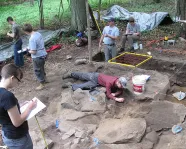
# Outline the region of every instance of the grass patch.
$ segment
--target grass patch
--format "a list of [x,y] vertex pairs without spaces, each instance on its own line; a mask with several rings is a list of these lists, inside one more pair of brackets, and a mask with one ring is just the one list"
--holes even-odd
[[[39,23],[39,16],[38,3],[39,2],[35,1],[35,5],[31,7],[29,2],[25,2],[21,4],[14,5],[2,6],[0,8],[0,15],[1,13],[0,22],[0,35],[5,34],[12,28],[7,24],[6,19],[8,16],[12,16],[18,24],[22,25],[25,23],[30,23],[36,28],[38,27]],[[146,12],[163,11],[167,11],[172,15],[173,15],[175,11],[174,0],[161,0],[164,2],[156,4],[151,2],[153,0],[132,0],[132,3],[130,2],[131,0],[102,0],[102,10],[104,9],[108,9],[111,5],[117,4],[129,10],[129,11]],[[53,26],[53,28],[57,28],[61,27],[63,26],[57,26],[55,27],[55,22],[59,21],[58,20],[56,16],[58,15],[60,0],[44,0],[44,9],[45,27],[49,28],[47,27]],[[63,0],[64,5],[63,22],[67,19],[68,21],[70,18],[70,13],[69,4],[67,0]],[[92,6],[93,10],[97,10],[98,6],[98,0],[89,0],[90,5]]]

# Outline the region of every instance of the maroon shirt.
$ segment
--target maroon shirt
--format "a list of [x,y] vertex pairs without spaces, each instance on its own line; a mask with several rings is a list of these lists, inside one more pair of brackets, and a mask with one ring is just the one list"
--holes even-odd
[[[111,76],[100,73],[98,77],[98,83],[102,86],[106,87],[106,93],[107,97],[111,99],[115,99],[117,97],[115,97],[111,94],[111,92],[112,94],[111,89],[116,89],[116,85],[115,84],[118,78],[119,77]],[[121,94],[120,92],[121,95],[122,91],[121,89],[120,89]]]

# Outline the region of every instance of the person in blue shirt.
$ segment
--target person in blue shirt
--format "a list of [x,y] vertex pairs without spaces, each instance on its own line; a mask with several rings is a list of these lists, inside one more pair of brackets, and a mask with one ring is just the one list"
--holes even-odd
[[119,38],[119,30],[115,25],[115,20],[114,18],[110,18],[108,21],[108,26],[106,26],[103,30],[102,34],[99,44],[100,51],[101,50],[102,44],[103,43],[104,43],[104,47],[105,61],[109,61],[108,60],[113,58],[115,57],[117,53],[116,52],[116,45],[115,41]]
[[35,89],[38,90],[42,90],[44,87],[45,83],[47,83],[45,70],[44,65],[45,65],[45,61],[47,54],[46,50],[44,46],[44,41],[42,35],[38,32],[33,31],[31,24],[25,24],[23,28],[23,31],[28,35],[30,35],[29,43],[29,47],[28,51],[31,55],[33,63],[34,71],[38,81],[40,82],[40,85]]

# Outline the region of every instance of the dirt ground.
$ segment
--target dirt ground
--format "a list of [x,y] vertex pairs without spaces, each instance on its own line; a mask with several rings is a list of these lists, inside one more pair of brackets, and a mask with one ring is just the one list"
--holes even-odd
[[[23,69],[24,77],[22,81],[18,87],[11,91],[14,92],[20,103],[33,98],[33,97],[37,97],[48,106],[51,102],[58,101],[62,91],[61,87],[62,83],[62,74],[71,69],[75,70],[82,69],[83,65],[77,66],[74,65],[74,61],[78,58],[88,58],[88,51],[87,46],[78,48],[73,44],[63,44],[62,49],[54,51],[48,54],[48,58],[46,62],[46,71],[49,82],[44,90],[40,91],[35,91],[36,86],[37,88],[38,83],[33,73],[32,63],[29,61],[25,61],[25,65]],[[144,49],[140,51],[140,49],[136,52],[146,54],[150,51],[153,57],[152,61],[147,63],[143,66],[140,67],[144,69],[156,70],[164,73],[168,75],[173,78],[175,78],[171,76],[176,75],[175,71],[179,73],[181,68],[182,70],[182,66],[185,61],[185,57],[183,54],[176,52],[171,51],[184,51],[184,43],[177,42],[175,46],[171,46],[165,47],[158,44],[152,44],[152,46],[148,47],[145,46],[147,42],[144,36],[141,42],[143,43]],[[54,126],[47,133],[51,138],[55,142],[60,142],[59,138],[56,137],[57,132]],[[95,54],[98,47],[98,39],[92,41],[92,48]],[[130,103],[129,101],[128,105],[132,104],[132,108],[140,106],[135,103]],[[118,114],[121,118],[121,115],[126,115],[123,113],[128,111],[123,109],[122,112]],[[67,55],[71,55],[72,59],[67,61],[66,57]],[[169,94],[170,94],[174,91],[180,90],[174,87]],[[175,83],[173,79],[173,85],[178,85],[180,80]],[[182,77],[186,72],[182,71],[183,73],[181,74],[177,73]],[[167,100],[174,101],[174,99],[167,98]],[[118,51],[120,46],[118,41]],[[161,66],[163,62],[163,67]],[[44,113],[44,112],[40,114],[42,115]],[[2,144],[0,140],[0,145]]]

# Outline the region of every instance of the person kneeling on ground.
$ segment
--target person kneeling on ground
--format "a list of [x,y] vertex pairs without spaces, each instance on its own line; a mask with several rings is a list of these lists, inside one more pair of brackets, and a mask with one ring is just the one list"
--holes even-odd
[[[123,102],[124,100],[125,99],[116,97],[122,94],[122,89],[125,88],[126,88],[127,82],[127,80],[123,77],[118,78],[118,77],[106,75],[101,73],[94,72],[92,73],[74,72],[70,73],[70,72],[63,76],[63,79],[69,78],[73,78],[85,81],[87,81],[87,82],[80,84],[64,84],[63,83],[62,88],[65,88],[72,87],[73,92],[79,88],[84,89],[92,89],[98,86],[102,86],[106,87],[106,93],[107,97],[114,100],[119,102]],[[113,90],[117,91],[114,93],[112,93]]]
[[139,24],[135,23],[135,21],[133,17],[130,17],[129,19],[129,23],[127,25],[126,32],[122,37],[122,43],[121,47],[120,52],[124,52],[125,50],[125,44],[127,40],[128,40],[130,48],[129,50],[133,52],[134,50],[134,49],[133,45],[134,41],[138,41],[140,38],[140,28]]
[[79,32],[77,35],[78,39],[76,39],[75,43],[77,47],[81,47],[82,46],[87,45],[88,41],[88,40],[84,35],[83,37],[83,33]]
[[20,111],[20,106],[17,99],[12,92],[8,91],[8,89],[10,89],[14,87],[17,87],[19,83],[23,77],[22,71],[16,66],[13,64],[8,64],[3,67],[1,71],[1,75],[0,90],[0,123],[2,126],[2,138],[5,145],[10,149],[33,149],[33,144],[31,138],[29,134],[28,122],[26,120],[32,110],[36,107],[37,103],[37,101],[31,101],[26,109],[22,114]]

